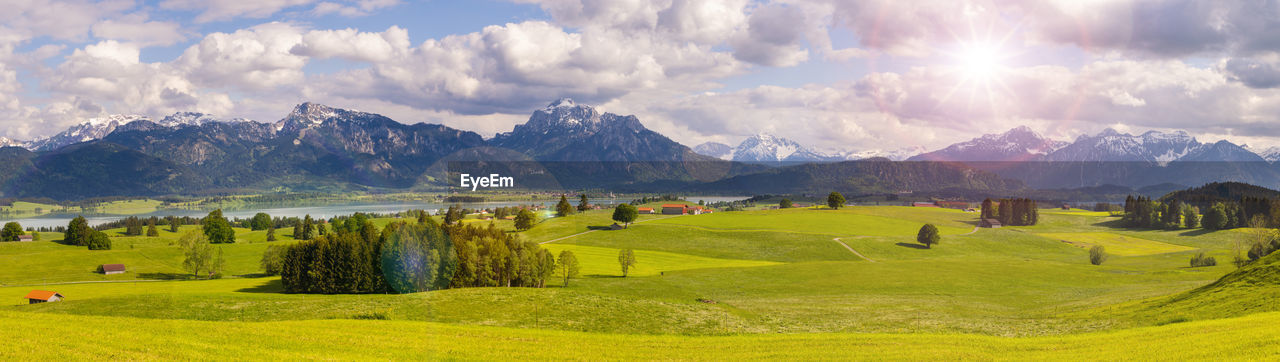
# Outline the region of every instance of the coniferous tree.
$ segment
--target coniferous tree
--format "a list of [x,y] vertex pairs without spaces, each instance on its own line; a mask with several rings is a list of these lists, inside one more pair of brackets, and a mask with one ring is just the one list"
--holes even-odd
[[148,237],[155,237],[159,236],[159,233],[154,222],[153,222],[148,225],[148,226],[146,234]]
[[308,213],[303,220],[301,231],[301,240],[312,240],[315,236],[315,228],[314,221]]
[[63,243],[69,245],[84,246],[86,245],[93,230],[88,226],[86,219],[82,216],[78,216],[71,220],[64,234],[64,238]]
[[273,227],[272,227],[268,229],[267,228],[266,241],[269,241],[267,242],[277,241],[275,234],[275,230],[277,230]]
[[181,223],[180,219],[176,217],[171,216],[167,218],[169,219],[170,232],[174,232],[174,233],[178,232],[180,227]]
[[556,206],[557,217],[563,217],[568,216],[574,213],[574,209],[570,203],[567,200],[566,196],[563,193],[560,200]]
[[996,219],[996,212],[995,207],[993,202],[990,198],[986,198],[982,203],[981,208],[981,212],[980,219]]
[[587,195],[583,194],[580,194],[580,200],[579,204],[577,208],[580,212],[589,210],[591,208],[588,199]]

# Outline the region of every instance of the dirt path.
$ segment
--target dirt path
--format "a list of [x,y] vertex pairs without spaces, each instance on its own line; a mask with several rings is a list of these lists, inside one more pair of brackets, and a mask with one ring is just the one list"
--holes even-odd
[[[538,243],[539,245],[546,244],[566,239],[572,238],[600,230],[590,230],[558,238]],[[649,221],[660,220],[685,215],[677,215],[675,216],[671,216],[651,219],[634,222],[631,224],[636,224]]]
[[869,262],[873,263],[877,261],[875,261],[861,254],[842,241],[841,242],[841,238],[835,238],[832,240],[838,243],[852,253],[857,256]]
[[975,226],[972,231],[969,232],[964,234],[959,234],[962,235],[970,235],[976,233],[979,229],[979,227]]

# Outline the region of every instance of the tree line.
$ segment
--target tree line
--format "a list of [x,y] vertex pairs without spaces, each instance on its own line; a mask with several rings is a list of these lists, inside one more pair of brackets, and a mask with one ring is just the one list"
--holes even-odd
[[[1196,228],[1200,226],[1202,221],[1196,207],[1176,199],[1168,202],[1154,201],[1147,197],[1139,196],[1128,196],[1125,201],[1122,222],[1126,227],[1135,228],[1169,229],[1188,228]],[[1219,222],[1227,222],[1226,214],[1216,215],[1212,217],[1206,215],[1203,220],[1205,228],[1218,229],[1225,227]],[[1220,210],[1225,213],[1226,209]]]
[[1025,226],[1036,225],[1038,222],[1038,206],[1035,200],[1024,198],[1002,199],[994,201],[988,197],[982,202],[981,215],[981,219],[997,219],[1002,225],[1013,226]]
[[562,252],[558,258],[534,242],[523,241],[491,224],[486,227],[460,224],[439,224],[432,218],[420,219],[418,223],[396,222],[381,230],[366,218],[354,216],[339,224],[335,222],[332,232],[308,241],[270,249],[264,254],[263,265],[268,272],[279,271],[287,292],[332,294],[361,293],[405,293],[461,287],[543,287],[551,279],[563,279],[566,284],[570,278],[577,276],[579,265],[571,251]]

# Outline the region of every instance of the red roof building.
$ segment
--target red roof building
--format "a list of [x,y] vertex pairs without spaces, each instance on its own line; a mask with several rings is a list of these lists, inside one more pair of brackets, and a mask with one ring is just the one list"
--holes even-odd
[[641,207],[637,209],[637,210],[639,214],[654,214],[655,212],[654,208],[648,207]]
[[29,304],[35,304],[40,303],[61,301],[64,297],[60,294],[52,291],[33,290],[24,297],[29,300]]
[[100,268],[102,273],[106,275],[117,274],[121,274],[125,272],[126,268],[124,264],[104,264],[100,266]]
[[687,210],[687,206],[683,204],[663,204],[662,207],[662,214],[667,215],[682,215],[686,214]]
[[934,203],[930,202],[913,202],[912,205],[914,207],[934,207],[934,208],[938,207],[938,205]]

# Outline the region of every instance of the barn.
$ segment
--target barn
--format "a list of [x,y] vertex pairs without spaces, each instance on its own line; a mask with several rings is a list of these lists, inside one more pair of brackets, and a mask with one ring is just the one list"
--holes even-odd
[[26,295],[25,299],[28,299],[29,304],[35,304],[49,302],[55,302],[63,300],[64,297],[59,293],[51,291],[34,290]]
[[663,204],[662,207],[662,214],[667,215],[684,215],[687,211],[687,206],[683,204]]
[[639,214],[655,214],[654,208],[650,207],[641,207],[637,209],[637,210]]
[[980,226],[986,228],[1001,228],[1002,225],[1000,221],[996,219],[992,219],[988,218],[989,219],[982,219],[980,222]]
[[99,268],[104,275],[121,274],[125,273],[126,269],[124,264],[102,264]]

